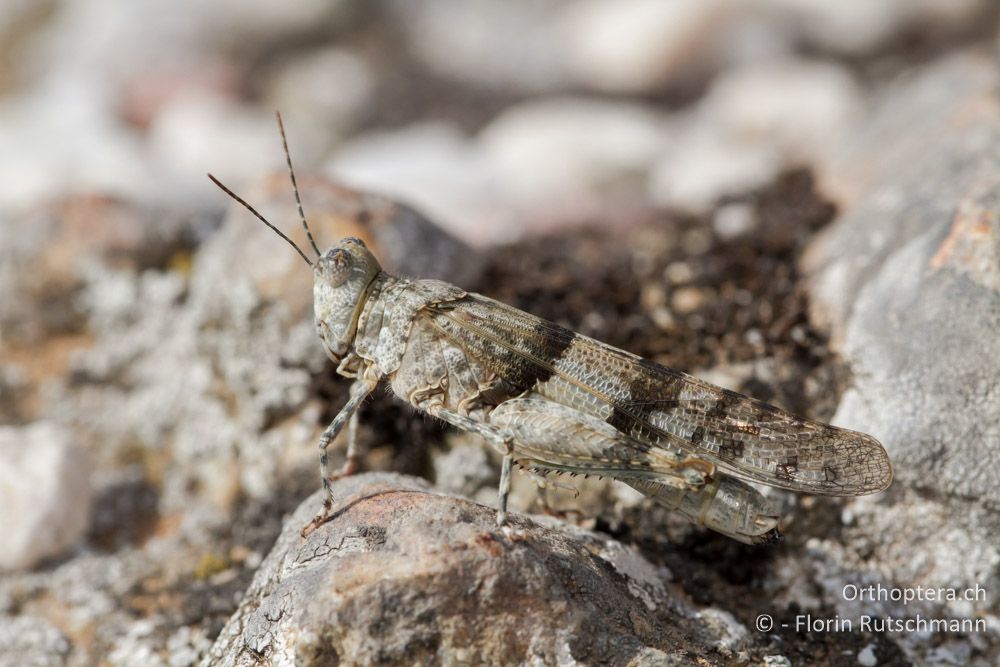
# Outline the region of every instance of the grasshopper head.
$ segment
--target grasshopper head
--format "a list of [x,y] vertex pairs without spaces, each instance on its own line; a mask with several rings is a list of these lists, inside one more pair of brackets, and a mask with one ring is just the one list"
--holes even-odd
[[321,256],[313,265],[314,279],[314,309],[317,331],[329,356],[335,360],[340,360],[348,351],[356,333],[357,321],[363,306],[369,286],[381,270],[380,264],[359,238],[345,238]]
[[306,236],[318,259],[314,261],[295,243],[249,204],[209,173],[208,178],[289,244],[314,271],[314,314],[318,333],[329,356],[339,362],[349,351],[357,329],[357,321],[365,301],[368,288],[381,270],[380,264],[359,238],[345,238],[324,254],[320,253],[304,215],[281,117],[276,114],[296,204]]

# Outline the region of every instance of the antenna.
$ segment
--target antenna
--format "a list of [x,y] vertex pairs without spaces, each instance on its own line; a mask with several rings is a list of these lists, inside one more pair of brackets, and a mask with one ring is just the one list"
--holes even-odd
[[280,111],[276,111],[276,115],[286,159],[295,199],[300,217],[308,239],[317,256],[321,257],[322,255],[315,241],[307,224],[303,210],[290,155],[287,142],[286,135]]
[[209,172],[208,178],[217,186],[233,199],[242,205],[267,226],[294,248],[307,264],[312,266],[313,264],[302,250],[287,236],[278,229],[249,204],[223,184],[211,174]]

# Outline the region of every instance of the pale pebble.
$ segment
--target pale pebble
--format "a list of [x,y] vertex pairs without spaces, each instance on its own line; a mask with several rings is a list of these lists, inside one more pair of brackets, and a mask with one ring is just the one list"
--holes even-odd
[[0,523],[3,527],[4,538],[0,543],[0,569],[30,568],[45,558],[58,555],[79,541],[87,528],[90,514],[91,496],[87,462],[83,453],[73,441],[69,432],[51,423],[40,422],[24,427],[0,427]]

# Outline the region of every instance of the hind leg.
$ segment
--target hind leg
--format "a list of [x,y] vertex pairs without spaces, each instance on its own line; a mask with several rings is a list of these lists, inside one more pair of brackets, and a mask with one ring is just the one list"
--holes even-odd
[[481,436],[495,446],[503,455],[498,495],[497,525],[502,526],[507,522],[507,507],[510,488],[510,480],[514,459],[514,440],[512,435],[494,426],[450,410],[438,404],[432,404],[422,408],[430,414],[461,429]]
[[600,418],[537,395],[528,395],[506,401],[493,410],[489,417],[490,424],[512,434],[517,446],[518,458],[526,462],[526,467],[577,474],[613,477],[656,477],[666,484],[693,489],[702,488],[715,474],[714,466],[708,461],[683,455],[638,441],[622,433]]
[[542,472],[538,472],[535,468],[530,467],[530,463],[525,461],[521,464],[528,464],[523,469],[532,479],[535,483],[537,488],[537,502],[542,512],[547,515],[565,519],[572,513],[554,508],[549,501],[549,496],[548,492],[550,488],[556,488],[571,491],[576,499],[580,493],[578,488],[572,485],[563,483],[549,478]]

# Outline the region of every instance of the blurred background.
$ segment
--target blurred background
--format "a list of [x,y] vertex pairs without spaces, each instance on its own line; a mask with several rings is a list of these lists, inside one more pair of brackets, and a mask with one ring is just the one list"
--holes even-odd
[[272,112],[280,108],[288,122],[292,152],[301,168],[403,196],[466,240],[480,244],[514,237],[541,220],[578,216],[581,209],[639,203],[703,211],[719,197],[761,186],[786,166],[805,164],[820,173],[830,169],[838,148],[856,132],[875,93],[902,70],[942,55],[962,44],[995,36],[995,4],[984,0],[890,0],[883,2],[826,2],[819,0],[483,3],[312,1],[282,7],[268,2],[91,2],[8,2],[3,9],[0,146],[1,204],[5,211],[25,210],[58,197],[99,193],[143,203],[201,208],[221,205],[203,175],[208,170],[240,186],[283,164]]
[[[640,499],[597,483],[576,503],[593,521],[676,573],[702,572],[706,552],[717,560],[698,580],[704,597],[749,624],[761,589],[786,605],[811,605],[860,571],[948,585],[996,579],[999,494],[978,466],[1000,443],[994,374],[1000,269],[996,240],[999,6],[991,0],[682,0],[382,1],[2,0],[0,8],[0,526],[0,664],[188,665],[204,657],[279,531],[282,517],[317,487],[314,441],[346,392],[322,354],[311,323],[311,277],[294,253],[210,184],[210,171],[301,242],[274,113],[282,112],[307,214],[323,247],[349,232],[369,240],[389,269],[477,289],[664,363],[809,415],[873,433],[884,441],[897,467],[897,494],[883,504],[816,502],[814,520],[771,556],[754,555],[640,506]],[[450,433],[379,396],[366,409],[366,467],[414,473],[489,504],[495,496],[495,462],[478,441]],[[890,660],[990,665],[997,638],[840,637],[825,650]],[[929,535],[940,557],[918,558],[904,547]],[[531,482],[521,482],[514,505],[532,508]],[[996,589],[987,607],[949,612],[996,615]],[[820,592],[802,593],[802,581],[823,580]]]

